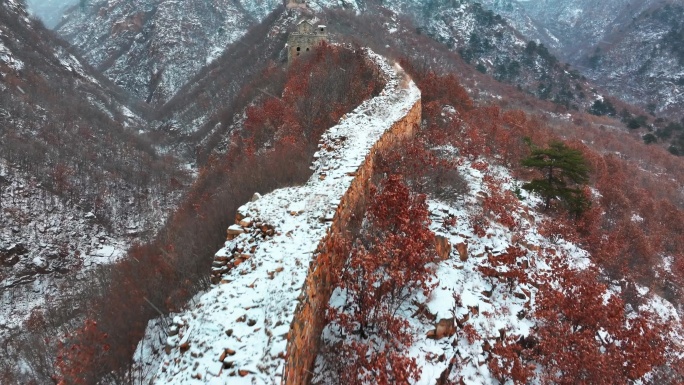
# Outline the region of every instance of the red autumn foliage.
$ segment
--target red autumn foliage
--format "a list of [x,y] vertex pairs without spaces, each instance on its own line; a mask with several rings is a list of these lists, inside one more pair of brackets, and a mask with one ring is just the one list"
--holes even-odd
[[58,385],[82,385],[96,383],[98,378],[97,375],[102,374],[99,369],[102,359],[109,349],[107,342],[108,336],[98,329],[97,323],[93,320],[87,319],[83,326],[70,335],[65,336],[69,343],[60,343],[58,355],[55,364],[59,374],[55,380]]
[[467,189],[467,185],[457,170],[458,163],[448,158],[441,157],[433,148],[434,146],[422,135],[414,139],[379,154],[375,163],[375,176],[385,176],[400,173],[411,190],[423,194],[429,194],[434,197],[446,201],[455,201],[462,198]]
[[534,356],[545,368],[542,379],[544,384],[611,384],[637,380],[656,367],[665,363],[664,356],[666,345],[664,340],[670,326],[657,322],[650,314],[640,314],[636,317],[628,317],[625,311],[625,303],[614,294],[607,294],[606,286],[598,283],[596,274],[591,271],[574,272],[562,263],[552,267],[559,284],[553,286],[546,284],[541,286],[536,299],[537,309],[535,314],[541,325],[536,333],[538,343],[534,350]]
[[501,182],[497,180],[489,175],[485,175],[484,180],[484,184],[488,192],[484,198],[482,204],[482,210],[484,215],[492,218],[501,224],[512,230],[518,226],[517,220],[511,214],[519,205],[519,201],[512,191],[501,188]]
[[339,325],[345,335],[354,336],[350,341],[342,342],[336,350],[336,360],[340,360],[339,376],[341,384],[356,384],[370,381],[379,384],[405,383],[417,379],[420,372],[414,359],[406,355],[406,348],[413,342],[407,322],[396,313],[407,299],[418,290],[428,294],[432,288],[430,284],[431,264],[435,259],[434,236],[429,229],[429,215],[425,196],[412,193],[399,175],[392,175],[382,181],[380,188],[372,188],[372,199],[367,209],[366,220],[360,236],[355,242],[342,273],[334,283],[346,294],[346,305],[342,308],[330,307],[328,315],[329,319]]
[[536,367],[529,359],[525,358],[524,347],[520,340],[512,337],[507,338],[496,342],[491,350],[492,358],[489,362],[488,366],[493,377],[503,384],[510,380],[516,385],[528,384],[533,377]]
[[523,257],[527,256],[527,251],[519,247],[513,246],[509,246],[505,252],[496,256],[489,254],[487,258],[487,265],[478,266],[478,268],[485,276],[495,278],[499,281],[507,284],[511,293],[516,286],[528,282],[527,273],[522,267],[525,261]]

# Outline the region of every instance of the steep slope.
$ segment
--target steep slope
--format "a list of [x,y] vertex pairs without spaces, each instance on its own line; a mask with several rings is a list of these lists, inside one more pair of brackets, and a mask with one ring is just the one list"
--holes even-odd
[[[233,225],[228,230],[230,241],[216,254],[213,271],[217,284],[201,297],[196,306],[176,318],[166,347],[167,353],[153,383],[166,384],[204,384],[226,381],[233,383],[277,383],[283,378],[287,344],[299,338],[305,345],[312,339],[290,330],[288,326],[300,313],[302,291],[314,289],[306,286],[309,267],[317,250],[324,242],[332,226],[339,227],[338,221],[345,221],[357,199],[362,199],[363,190],[372,169],[373,155],[380,147],[375,143],[380,140],[384,146],[402,137],[411,136],[420,116],[420,93],[412,82],[382,59],[370,54],[389,79],[381,95],[366,101],[325,133],[314,163],[314,173],[305,185],[277,190],[242,207],[239,211],[241,225]],[[288,372],[291,383],[303,383],[291,378],[296,373],[301,377],[305,364]],[[286,355],[298,354],[304,358],[310,351],[304,347]],[[300,319],[300,324],[307,325],[315,319]],[[192,352],[190,357],[185,354],[188,349]]]
[[130,242],[154,233],[187,179],[174,158],[159,156],[150,145],[136,135],[143,121],[135,111],[145,112],[128,103],[128,96],[71,53],[68,45],[28,18],[28,14],[19,1],[7,1],[0,6],[0,161],[0,283],[2,287],[0,336],[4,338],[5,328],[17,328],[34,306],[46,300],[47,295],[60,296],[59,285],[68,282],[75,284],[85,270],[100,263],[107,263],[121,255]]
[[[124,0],[108,1],[92,1],[85,7],[75,7],[65,17],[65,21],[57,27],[56,31],[81,51],[90,64],[107,75],[112,80],[141,99],[158,106],[170,100],[182,86],[208,64],[223,54],[226,49],[253,26],[275,10],[284,10],[283,0],[247,1],[222,0],[213,2],[145,0],[141,1]],[[325,6],[359,9],[354,1],[323,0],[311,3],[312,7],[318,10]]]
[[[549,0],[518,1],[513,0],[486,0],[481,3],[510,20],[513,26],[524,32],[530,30],[524,27],[531,23],[537,27],[531,31],[529,38],[538,38],[564,60],[572,62],[588,52],[608,35],[623,27],[632,21],[635,16],[658,2],[654,0],[640,0],[636,1],[620,0],[611,0],[598,2],[587,0],[573,0],[569,1]],[[546,32],[546,35],[533,30]]]
[[231,129],[231,122],[235,113],[244,108],[249,98],[239,94],[245,85],[254,82],[256,76],[264,71],[267,67],[279,62],[287,37],[288,26],[296,20],[294,16],[283,14],[282,8],[278,8],[226,49],[223,54],[193,77],[166,103],[157,109],[154,114],[154,126],[163,128],[163,131],[169,134],[168,142],[157,140],[157,144],[193,162],[204,163],[207,158],[226,137],[226,133]]

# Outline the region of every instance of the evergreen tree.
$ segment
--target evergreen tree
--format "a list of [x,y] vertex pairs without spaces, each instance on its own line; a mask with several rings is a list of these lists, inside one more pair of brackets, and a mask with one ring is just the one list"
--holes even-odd
[[524,189],[537,193],[545,199],[545,210],[549,208],[552,200],[557,199],[563,203],[570,212],[578,215],[589,207],[590,203],[584,195],[581,187],[588,182],[588,176],[589,168],[580,151],[569,148],[563,143],[558,141],[552,141],[547,148],[534,148],[530,156],[522,160],[522,166],[537,168],[544,174],[544,178],[536,179],[523,185]]

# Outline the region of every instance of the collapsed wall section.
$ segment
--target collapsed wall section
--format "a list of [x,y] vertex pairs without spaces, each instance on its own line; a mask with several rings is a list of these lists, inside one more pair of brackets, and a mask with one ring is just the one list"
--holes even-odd
[[421,111],[420,92],[412,81],[397,67],[391,67],[383,58],[368,53],[389,79],[381,95],[366,101],[324,134],[313,167],[315,172],[305,185],[277,190],[254,200],[240,208],[236,224],[228,229],[229,242],[215,256],[213,271],[213,285],[188,311],[174,319],[166,347],[167,355],[152,383],[161,384],[305,384],[314,360],[324,322],[324,311],[331,292],[331,253],[337,233],[342,232],[353,214],[350,210],[365,196],[372,171],[375,152],[411,135],[419,123]]

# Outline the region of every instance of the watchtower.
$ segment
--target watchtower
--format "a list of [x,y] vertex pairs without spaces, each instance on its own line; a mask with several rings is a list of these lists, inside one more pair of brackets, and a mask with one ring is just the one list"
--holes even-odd
[[297,57],[311,51],[322,42],[328,42],[328,36],[327,27],[319,22],[321,21],[317,19],[304,19],[298,23],[295,32],[290,33],[288,40],[288,62],[290,63]]

